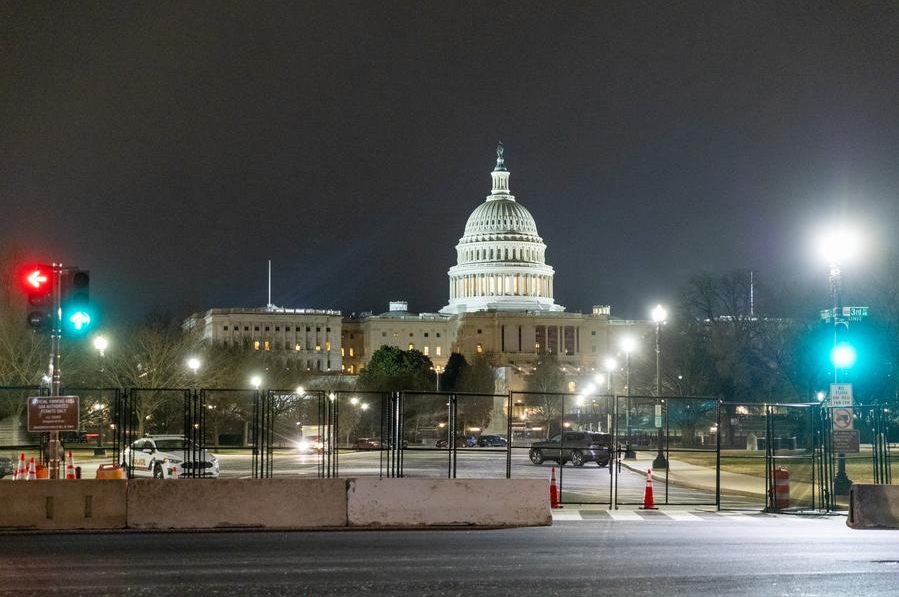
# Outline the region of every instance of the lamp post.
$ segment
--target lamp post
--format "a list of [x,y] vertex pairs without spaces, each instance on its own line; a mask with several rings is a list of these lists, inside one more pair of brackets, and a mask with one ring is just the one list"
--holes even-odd
[[[855,239],[845,230],[841,229],[830,233],[822,242],[822,249],[829,266],[829,278],[833,310],[832,314],[833,322],[833,350],[831,356],[834,369],[834,384],[840,383],[840,370],[847,368],[854,362],[854,353],[850,346],[844,346],[839,343],[841,330],[845,330],[848,326],[848,322],[842,319],[843,308],[842,301],[842,262],[851,256],[855,249]],[[834,495],[848,495],[852,482],[846,474],[845,453],[838,453],[837,458],[838,469],[834,479]]]
[[98,420],[97,424],[98,428],[97,445],[98,448],[102,447],[103,418],[102,405],[102,392],[101,388],[104,374],[104,363],[105,351],[108,347],[108,341],[103,335],[99,335],[94,338],[93,343],[94,347],[98,352],[98,374],[97,401],[95,404],[95,409]]
[[636,453],[633,449],[631,443],[631,435],[630,418],[631,402],[630,398],[631,394],[631,387],[629,382],[630,372],[630,355],[635,346],[635,341],[631,336],[627,336],[621,339],[621,347],[624,351],[626,356],[625,375],[626,405],[626,423],[625,421],[627,435],[626,440],[625,455],[625,459],[636,459]]
[[652,310],[652,318],[656,325],[655,351],[656,353],[656,396],[657,400],[656,411],[657,443],[658,450],[657,455],[653,462],[653,469],[668,469],[668,464],[663,449],[662,409],[661,364],[660,358],[661,350],[660,339],[661,325],[666,322],[667,312],[660,303]]
[[439,392],[440,390],[440,376],[443,371],[444,373],[444,367],[438,365],[434,365],[431,369],[435,372],[436,376],[436,391]]

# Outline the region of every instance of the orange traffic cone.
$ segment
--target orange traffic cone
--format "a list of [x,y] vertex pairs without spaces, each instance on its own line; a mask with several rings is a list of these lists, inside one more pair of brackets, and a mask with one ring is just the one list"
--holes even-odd
[[21,453],[20,456],[18,466],[15,473],[14,480],[25,480],[27,476],[27,466],[24,453]]
[[641,506],[641,509],[658,509],[654,504],[653,492],[652,483],[652,473],[650,468],[647,471],[646,483],[644,495],[644,499],[643,506]]
[[66,465],[66,472],[65,479],[77,479],[74,461],[73,453],[70,449],[67,456]]
[[37,480],[36,470],[36,466],[34,458],[31,458],[29,468],[27,473],[26,480]]
[[559,493],[556,481],[555,471],[555,467],[552,467],[551,480],[549,489],[550,495],[550,500],[551,508],[556,509],[561,507],[559,503]]

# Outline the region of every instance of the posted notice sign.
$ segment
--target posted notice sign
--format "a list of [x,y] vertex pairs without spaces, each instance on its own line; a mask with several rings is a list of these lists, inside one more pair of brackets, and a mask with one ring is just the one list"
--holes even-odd
[[78,396],[35,396],[27,398],[28,432],[66,431],[78,431],[80,421],[80,400]]
[[830,396],[831,406],[836,407],[853,407],[852,384],[846,383],[835,383],[830,385]]

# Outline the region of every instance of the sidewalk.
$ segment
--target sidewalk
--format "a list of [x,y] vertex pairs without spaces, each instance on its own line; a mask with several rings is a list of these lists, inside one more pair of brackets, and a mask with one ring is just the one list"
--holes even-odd
[[[714,492],[716,487],[716,472],[714,468],[698,466],[677,460],[669,457],[668,464],[668,469],[653,470],[653,479],[660,481],[667,480],[671,485]],[[722,492],[730,494],[764,498],[766,494],[765,479],[761,477],[721,471],[720,476],[720,487]],[[645,474],[647,470],[652,468],[652,464],[657,452],[641,451],[636,451],[636,459],[621,460],[621,466],[635,472]]]

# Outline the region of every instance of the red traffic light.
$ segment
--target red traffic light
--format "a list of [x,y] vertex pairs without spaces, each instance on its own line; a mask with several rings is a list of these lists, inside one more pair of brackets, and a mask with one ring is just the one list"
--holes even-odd
[[27,297],[28,304],[27,323],[36,333],[45,333],[51,331],[54,325],[53,308],[53,295],[56,273],[54,266],[43,264],[33,264],[20,268],[19,282]]
[[53,286],[53,267],[49,265],[39,264],[22,267],[20,271],[20,283],[24,291],[30,295],[38,295],[45,296],[51,293]]

